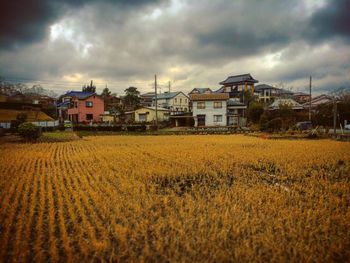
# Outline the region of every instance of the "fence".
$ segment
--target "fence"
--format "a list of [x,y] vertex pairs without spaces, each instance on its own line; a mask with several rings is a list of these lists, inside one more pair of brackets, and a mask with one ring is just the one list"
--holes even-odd
[[[33,124],[40,127],[57,127],[59,125],[59,121],[57,120],[53,121],[44,121],[30,122]],[[11,122],[0,122],[0,127],[7,129],[10,129],[11,127]]]

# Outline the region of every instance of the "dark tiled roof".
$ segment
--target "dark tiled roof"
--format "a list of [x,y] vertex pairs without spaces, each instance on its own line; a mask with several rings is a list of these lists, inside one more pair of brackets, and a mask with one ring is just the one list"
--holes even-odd
[[64,101],[66,102],[59,103],[58,102],[57,107],[66,107],[67,105],[67,108],[70,104],[70,101]]
[[284,89],[279,89],[279,93],[282,95],[293,95],[294,93],[292,91]]
[[84,99],[89,97],[97,93],[92,92],[89,92],[75,91],[71,91],[63,95],[64,97],[67,96],[71,97],[75,97],[79,99]]
[[192,101],[203,101],[220,100],[228,100],[229,98],[229,94],[225,93],[213,93],[209,94],[191,94],[190,97]]
[[219,83],[219,84],[223,85],[228,84],[236,84],[244,82],[257,83],[258,81],[259,80],[255,80],[248,72],[248,74],[244,74],[240,75],[230,76],[225,80]]
[[302,92],[296,92],[292,95],[295,96],[309,96],[309,94]]
[[148,92],[143,94],[139,95],[142,97],[154,97],[155,96],[155,92]]
[[198,91],[199,94],[202,94],[209,91],[210,92],[211,92],[213,91],[209,88],[195,88],[188,94],[192,94],[194,91]]
[[229,99],[227,103],[227,106],[245,106],[245,104],[239,101],[233,99]]
[[265,84],[258,84],[260,85],[256,85],[254,89],[256,91],[260,91],[268,89],[273,89],[277,90],[278,88]]
[[176,96],[180,93],[181,93],[180,91],[178,92],[171,92],[159,94],[157,95],[157,99],[168,99],[172,98]]

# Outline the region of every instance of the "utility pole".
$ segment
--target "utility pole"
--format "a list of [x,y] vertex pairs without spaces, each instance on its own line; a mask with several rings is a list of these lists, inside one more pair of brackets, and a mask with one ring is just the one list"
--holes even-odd
[[311,121],[311,102],[312,98],[311,100],[312,93],[311,88],[312,90],[312,76],[310,76],[309,89],[309,94],[310,98],[309,103],[309,121]]
[[171,88],[171,84],[169,80],[168,85],[168,91],[170,94]]
[[336,138],[336,127],[337,111],[337,103],[335,97],[333,97],[333,101],[334,105],[333,110],[333,130],[334,138]]
[[156,121],[155,119],[156,126],[156,130],[158,130],[158,113],[157,98],[157,77],[155,74],[155,107]]

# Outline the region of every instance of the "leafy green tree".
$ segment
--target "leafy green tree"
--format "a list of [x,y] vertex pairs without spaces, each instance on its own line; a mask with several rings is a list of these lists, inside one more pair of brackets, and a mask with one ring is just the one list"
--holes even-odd
[[112,95],[110,94],[112,94],[110,90],[106,87],[107,88],[104,88],[101,94],[102,97],[108,97]]
[[253,102],[249,105],[248,112],[248,116],[249,120],[253,122],[254,123],[258,123],[262,114],[264,113],[264,108],[263,104],[262,104],[258,102]]
[[124,103],[126,107],[133,110],[139,107],[141,99],[140,98],[140,93],[137,89],[136,87],[130,87],[126,89],[125,90],[125,94],[126,94],[124,98]]
[[12,132],[16,132],[18,131],[18,127],[27,120],[27,114],[24,112],[22,112],[18,114],[17,113],[16,120],[11,121],[11,128]]
[[271,120],[267,123],[267,127],[268,131],[273,132],[280,131],[282,127],[283,123],[283,122],[282,118],[275,118]]
[[255,97],[251,90],[246,90],[241,93],[241,101],[246,105],[249,107],[250,104],[254,102],[256,98]]
[[260,117],[259,123],[260,127],[261,132],[262,131],[266,131],[268,128],[268,121],[269,123],[268,117],[264,112]]
[[20,124],[18,128],[18,132],[24,139],[34,141],[38,139],[41,135],[41,128],[29,122],[25,122],[21,124]]
[[94,92],[95,94],[96,90],[96,86],[94,84],[93,86],[93,81],[92,79],[89,85],[85,85],[82,87],[82,91],[85,92]]

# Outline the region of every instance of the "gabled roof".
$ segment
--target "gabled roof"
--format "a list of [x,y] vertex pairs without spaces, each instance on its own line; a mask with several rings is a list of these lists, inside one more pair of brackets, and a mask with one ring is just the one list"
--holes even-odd
[[[324,94],[317,96],[311,99],[311,104],[314,106],[316,106],[320,104],[332,102],[333,100],[333,98],[331,96]],[[310,104],[310,102],[307,102],[302,105],[306,106],[309,106]]]
[[75,91],[70,91],[63,95],[63,97],[75,97],[79,99],[84,99],[96,94],[97,93],[91,92]]
[[20,110],[14,110],[4,109],[0,109],[0,121],[9,122],[9,121],[13,121],[17,119],[17,115],[21,113],[25,113],[27,116],[27,117],[26,121],[30,122],[43,121],[53,121],[55,120],[43,112],[41,111]]
[[290,106],[293,110],[299,109],[303,109],[303,106],[294,100],[292,99],[277,99],[268,107],[273,110],[275,109],[279,109],[280,107],[280,105],[286,105]]
[[295,96],[309,96],[311,95],[304,92],[296,92],[292,95]]
[[244,74],[232,76],[230,76],[225,80],[220,82],[219,84],[222,85],[232,84],[236,84],[244,82],[253,83],[258,83],[258,80],[254,79],[250,74],[249,72],[248,74]]
[[143,94],[139,95],[142,97],[154,97],[155,96],[155,92],[148,92]]
[[193,101],[204,101],[221,100],[228,100],[229,98],[229,94],[225,93],[211,93],[209,94],[192,94],[190,95],[190,99]]
[[284,95],[293,95],[294,93],[295,92],[285,89],[277,89],[279,90],[279,94]]
[[190,92],[188,93],[191,94],[195,92],[196,91],[199,93],[197,94],[202,94],[209,91],[211,94],[212,90],[209,88],[195,88]]
[[68,107],[69,106],[71,102],[69,101],[65,101],[61,103],[59,103],[58,102],[57,107]]
[[176,96],[181,93],[187,97],[183,92],[179,91],[177,92],[170,92],[170,93],[168,92],[160,94],[157,95],[157,99],[170,99]]
[[256,85],[254,89],[254,90],[258,92],[263,90],[267,90],[271,89],[278,90],[278,88],[265,84],[258,84],[260,85]]
[[234,99],[229,99],[227,103],[227,106],[244,106],[246,105],[238,100]]

